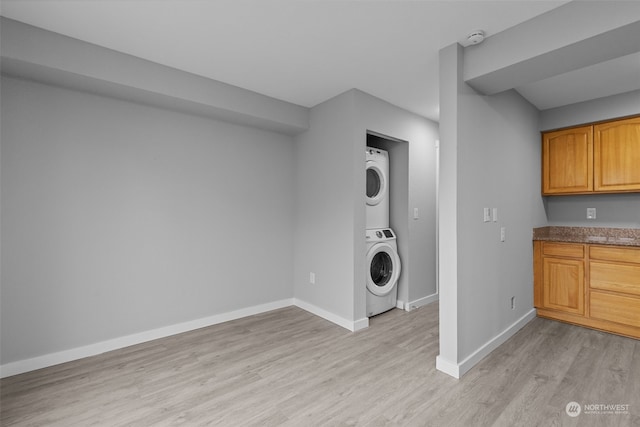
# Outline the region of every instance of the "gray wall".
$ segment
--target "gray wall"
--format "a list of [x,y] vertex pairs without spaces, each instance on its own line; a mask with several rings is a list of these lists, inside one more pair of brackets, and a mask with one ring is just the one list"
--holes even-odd
[[456,370],[459,361],[458,340],[458,246],[459,242],[458,231],[458,162],[459,94],[462,81],[463,47],[457,44],[443,49],[439,52],[440,88],[440,134],[438,192],[438,272],[440,303],[439,308],[439,354],[436,360],[436,367],[450,374]]
[[3,364],[277,300],[292,297],[292,271],[294,151],[292,137],[65,89],[2,77],[1,187],[2,219],[1,359]]
[[[532,312],[532,228],[546,224],[540,188],[540,149],[538,111],[513,90],[493,96],[481,96],[463,82],[461,77],[462,55],[460,46],[454,45],[441,50],[441,76],[448,76],[441,81],[441,99],[449,99],[441,104],[440,186],[440,326],[441,346],[440,361],[450,365],[460,366],[504,335],[514,333],[513,326]],[[498,208],[498,222],[483,223],[483,207]],[[506,227],[506,242],[500,242],[500,227]],[[510,309],[510,298],[516,296],[515,310]]]
[[[356,160],[353,125],[355,114],[354,91],[349,91],[310,109],[310,129],[295,137],[295,201],[296,205],[293,278],[295,298],[325,312],[337,316],[344,324],[358,320],[354,314],[354,287],[356,273],[354,243],[356,232],[354,221],[358,199],[355,184],[355,176],[364,165],[360,165],[359,160],[364,158],[364,142],[361,156]],[[315,284],[310,283],[309,276],[311,272],[315,273]],[[364,204],[364,194],[361,198]]]
[[[550,225],[621,227],[629,227],[636,228],[640,227],[640,193],[624,194],[549,196],[545,201],[547,217]],[[547,110],[541,112],[541,130],[548,130],[621,117],[640,114],[640,90]],[[588,207],[596,208],[598,217],[594,220],[586,220],[586,210]]]
[[[533,306],[532,244],[531,239],[532,228],[546,224],[540,188],[540,145],[538,133],[538,111],[513,90],[489,97],[480,96],[467,87],[460,99],[460,132],[458,142],[458,202],[458,239],[459,272],[458,293],[460,356],[468,356],[530,311]],[[483,207],[498,207],[498,222],[483,223]],[[500,227],[506,227],[506,242],[500,242]],[[516,309],[511,311],[509,299],[516,296]]]
[[[623,194],[581,195],[559,196],[549,196],[545,202],[549,225],[596,227],[607,227],[640,228],[640,193],[635,193]],[[586,219],[586,208],[596,208],[596,219]]]

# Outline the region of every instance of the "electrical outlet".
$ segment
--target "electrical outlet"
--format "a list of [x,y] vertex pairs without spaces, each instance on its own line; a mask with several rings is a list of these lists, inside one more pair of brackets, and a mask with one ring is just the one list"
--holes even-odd
[[596,208],[587,208],[587,219],[596,219]]
[[314,272],[310,272],[309,276],[309,280],[310,284],[315,284],[316,279],[315,274]]
[[501,242],[505,242],[506,238],[506,227],[501,227],[500,230],[500,240]]
[[498,220],[498,210],[497,208],[493,208],[492,211],[493,222],[497,222]]

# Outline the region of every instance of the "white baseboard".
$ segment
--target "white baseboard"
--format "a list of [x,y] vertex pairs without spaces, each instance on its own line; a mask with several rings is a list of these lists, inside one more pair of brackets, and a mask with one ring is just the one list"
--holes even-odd
[[461,362],[457,364],[443,359],[438,355],[436,359],[436,368],[441,371],[456,378],[459,378],[471,369],[485,357],[506,341],[528,323],[536,317],[536,309],[531,310],[495,337],[490,340]]
[[96,343],[63,351],[0,365],[0,378],[11,376],[91,356],[137,344],[221,323],[293,305],[295,300],[291,298],[258,305],[181,323]]
[[7,377],[96,355],[126,347],[217,324],[285,307],[294,305],[314,314],[353,332],[369,327],[369,319],[365,318],[351,321],[313,305],[295,298],[289,298],[207,317],[164,327],[84,346],[0,365],[0,378]]
[[404,303],[404,307],[397,307],[403,309],[406,311],[410,311],[437,301],[439,301],[439,293],[434,293],[436,294],[429,295],[425,297],[420,298],[416,300]]
[[302,309],[327,320],[353,332],[369,327],[369,318],[364,318],[352,321],[344,318],[307,302],[294,298],[294,305]]
[[445,359],[439,355],[436,358],[436,369],[453,377],[459,380],[460,376],[460,372],[459,365],[455,363]]
[[351,331],[356,331],[369,327],[369,319],[365,318],[352,321],[346,319],[313,305],[294,298],[290,298],[245,308],[229,312],[164,327],[113,339],[89,345],[0,365],[0,378],[7,377],[96,355],[137,344],[233,320],[285,307],[294,305]]

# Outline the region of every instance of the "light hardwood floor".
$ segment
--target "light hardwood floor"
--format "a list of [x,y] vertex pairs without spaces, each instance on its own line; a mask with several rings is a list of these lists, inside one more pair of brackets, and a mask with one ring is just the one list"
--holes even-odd
[[[371,319],[369,328],[354,334],[293,306],[1,380],[1,425],[6,426],[146,426],[150,425],[283,426],[625,426],[640,425],[640,341],[542,319],[535,319],[458,381],[434,369],[438,348],[438,304],[433,304],[408,313],[396,309]],[[572,419],[564,410],[570,401],[586,404],[629,404],[629,414],[582,414]]]

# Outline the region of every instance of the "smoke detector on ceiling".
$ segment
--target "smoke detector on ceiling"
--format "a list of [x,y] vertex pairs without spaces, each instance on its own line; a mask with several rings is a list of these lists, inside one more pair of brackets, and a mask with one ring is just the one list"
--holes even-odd
[[467,40],[468,45],[475,45],[480,43],[484,40],[485,36],[485,34],[483,30],[476,30],[474,31],[468,35]]

